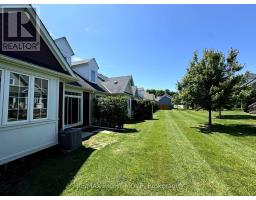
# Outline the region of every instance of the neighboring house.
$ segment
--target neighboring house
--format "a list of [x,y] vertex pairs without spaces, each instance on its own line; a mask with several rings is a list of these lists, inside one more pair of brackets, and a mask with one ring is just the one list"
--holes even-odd
[[157,97],[156,100],[158,104],[160,110],[168,110],[172,108],[172,100],[171,96],[170,96],[166,94],[165,95]]
[[145,92],[144,97],[145,100],[155,101],[155,95],[153,94],[147,93],[149,92]]
[[[61,47],[58,47],[59,42],[54,41],[40,20],[35,20],[37,16],[36,12],[29,6],[24,6],[23,10],[29,15],[24,15],[28,22],[26,28],[32,31],[36,31],[35,25],[39,25],[40,29],[40,51],[6,51],[0,50],[0,165],[52,146],[58,144],[58,132],[63,129],[64,117],[63,109],[64,105],[64,95],[67,91],[66,83],[79,81],[69,66],[69,60],[61,53]],[[0,13],[0,23],[2,23],[3,13]],[[73,100],[71,105],[77,104],[78,100]],[[71,50],[68,55],[74,55]],[[82,100],[80,97],[80,105]]]
[[139,98],[138,90],[137,86],[132,86],[132,94],[134,98],[134,99]]
[[142,99],[144,99],[145,94],[144,96],[145,92],[145,91],[143,87],[137,89],[138,91],[138,96]]
[[[81,124],[86,125],[92,125],[93,111],[94,106],[93,104],[96,97],[96,96],[107,95],[108,93],[106,89],[102,86],[98,80],[98,71],[99,67],[94,57],[91,59],[87,59],[72,63],[71,67],[74,72],[76,75],[80,80],[80,82],[78,82],[80,88],[79,89],[83,91],[84,95],[84,105],[83,112],[85,116],[83,117],[87,119],[82,123],[80,120],[80,126]],[[76,127],[76,124],[71,125]]]
[[144,90],[143,86],[142,88],[138,88],[138,96],[143,99],[146,100],[155,101],[155,95],[153,94],[151,94]]
[[252,88],[256,89],[256,74],[252,73],[248,73],[248,78],[245,84],[247,85],[251,85],[252,87]]
[[132,115],[132,108],[133,90],[134,82],[132,77],[131,75],[127,76],[113,77],[110,78],[105,76],[101,74],[98,74],[98,80],[100,83],[107,91],[108,92],[113,95],[124,95],[128,97],[129,97],[128,102],[128,117],[131,117]]

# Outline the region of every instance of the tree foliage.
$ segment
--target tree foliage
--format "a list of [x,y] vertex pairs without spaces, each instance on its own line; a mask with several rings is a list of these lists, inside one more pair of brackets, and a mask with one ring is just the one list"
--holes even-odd
[[172,102],[174,105],[178,105],[182,104],[182,100],[179,94],[179,93],[176,92],[172,97]]
[[228,53],[227,57],[221,52],[209,49],[205,49],[203,53],[202,59],[199,59],[197,52],[194,53],[192,61],[190,63],[186,73],[182,80],[178,85],[178,89],[180,93],[182,100],[186,102],[194,107],[202,108],[208,110],[209,114],[208,124],[210,128],[212,123],[211,118],[211,112],[216,109],[220,110],[230,106],[232,102],[232,98],[234,94],[237,90],[240,84],[238,84],[241,80],[241,75],[236,75],[244,66],[238,63],[237,58],[239,52],[235,49],[231,49]]
[[171,95],[169,96],[173,96],[176,92],[168,90],[170,89],[163,90],[151,89],[147,89],[146,91],[151,94],[153,94],[157,97],[158,96],[162,96],[166,94]]

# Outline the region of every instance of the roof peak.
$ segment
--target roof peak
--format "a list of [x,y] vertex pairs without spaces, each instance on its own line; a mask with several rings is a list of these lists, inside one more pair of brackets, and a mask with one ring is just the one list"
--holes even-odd
[[88,63],[95,58],[88,58],[90,59],[85,59],[77,61],[71,63],[71,67],[75,67],[74,66]]

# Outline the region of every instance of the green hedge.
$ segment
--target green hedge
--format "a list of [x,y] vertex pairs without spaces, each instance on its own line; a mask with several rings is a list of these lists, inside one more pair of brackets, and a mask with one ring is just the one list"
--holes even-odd
[[93,114],[94,118],[94,124],[99,126],[103,126],[115,128],[123,128],[123,124],[128,121],[127,112],[127,103],[128,99],[127,97],[117,96],[103,96],[105,97],[100,97],[96,99],[94,99],[94,110]]
[[133,116],[135,120],[142,120],[151,119],[153,118],[153,114],[154,108],[156,108],[151,101],[147,100],[133,100],[132,107],[133,112]]

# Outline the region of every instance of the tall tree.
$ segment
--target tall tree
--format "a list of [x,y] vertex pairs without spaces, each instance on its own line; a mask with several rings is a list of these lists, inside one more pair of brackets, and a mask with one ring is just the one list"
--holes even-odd
[[224,54],[218,51],[206,49],[203,53],[203,55],[201,59],[198,58],[198,54],[195,52],[192,60],[187,70],[187,72],[180,84],[182,97],[189,100],[194,106],[200,107],[207,110],[209,114],[208,117],[208,123],[209,129],[212,125],[212,110],[216,109],[220,109],[225,107],[229,105],[231,101],[231,97],[236,89],[237,82],[239,79],[237,72],[243,68],[243,65],[239,64],[237,60],[238,52],[237,50],[231,49],[228,54],[227,58],[225,58]]

